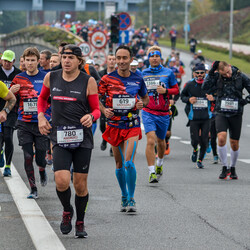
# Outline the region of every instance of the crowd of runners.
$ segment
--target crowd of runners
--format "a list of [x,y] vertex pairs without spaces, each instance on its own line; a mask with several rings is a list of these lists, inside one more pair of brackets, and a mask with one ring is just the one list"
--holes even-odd
[[[163,59],[161,47],[150,43],[143,47],[143,43],[140,39],[138,51],[133,50],[133,46],[119,45],[113,54],[109,53],[106,67],[100,69],[95,66],[93,61],[86,62],[79,47],[73,44],[61,43],[58,48],[58,53],[52,53],[48,50],[39,51],[33,47],[25,49],[21,58],[19,70],[15,65],[15,51],[5,50],[1,56],[0,77],[0,120],[1,124],[0,137],[1,154],[0,167],[4,167],[3,177],[11,177],[11,162],[14,151],[13,134],[16,128],[18,140],[23,152],[25,170],[30,187],[29,199],[38,199],[38,191],[34,171],[33,158],[38,166],[41,186],[46,186],[48,179],[45,165],[53,165],[57,195],[63,207],[63,214],[60,229],[63,234],[68,234],[72,229],[72,217],[76,211],[75,236],[81,238],[88,237],[84,225],[84,219],[89,197],[87,181],[93,147],[93,139],[99,118],[102,135],[101,150],[105,150],[110,143],[110,155],[114,157],[115,173],[121,192],[121,212],[135,213],[137,209],[134,196],[137,174],[135,163],[136,151],[142,137],[141,123],[143,123],[147,141],[145,152],[149,174],[148,183],[158,183],[164,171],[164,155],[168,155],[170,151],[169,143],[172,120],[178,113],[175,103],[181,101],[185,103],[185,112],[187,116],[192,148],[191,159],[199,170],[204,168],[203,160],[206,153],[212,150],[215,165],[220,161],[222,168],[219,179],[237,179],[236,164],[239,153],[239,143],[244,105],[250,102],[250,95],[243,99],[243,88],[250,94],[250,79],[237,68],[223,61],[215,61],[209,70],[200,51],[194,57],[190,64],[192,75],[187,83],[182,83],[182,77],[185,73],[185,66],[181,60],[179,53],[172,49],[170,57]],[[229,131],[231,162],[227,163],[227,151],[226,140]],[[71,180],[75,191],[75,209],[71,204]]]

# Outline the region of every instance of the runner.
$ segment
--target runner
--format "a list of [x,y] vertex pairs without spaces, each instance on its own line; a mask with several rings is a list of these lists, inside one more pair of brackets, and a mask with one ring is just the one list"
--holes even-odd
[[39,70],[42,71],[46,72],[46,73],[50,71],[50,60],[52,53],[48,50],[44,50],[40,52],[40,59],[39,64],[40,62],[40,66]]
[[59,65],[60,65],[60,58],[58,54],[57,53],[53,53],[51,56],[50,61],[50,70],[51,70],[55,67]]
[[[99,72],[100,76],[102,77],[105,75],[109,74],[115,70],[116,62],[116,60],[115,55],[111,54],[109,54],[107,58],[107,68]],[[105,131],[106,127],[106,118],[104,114],[102,113],[101,112],[100,125],[100,130],[102,133],[102,135]],[[102,151],[106,150],[107,144],[107,142],[103,139],[101,144],[100,147]],[[101,101],[104,106],[105,104],[106,96],[103,96],[103,98],[99,100]],[[112,146],[111,148],[110,146],[110,156],[113,156]]]
[[[250,102],[250,95],[243,99],[242,92],[244,88],[250,93],[250,79],[237,68],[223,61],[215,61],[210,71],[203,84],[203,88],[206,93],[213,96],[215,100],[215,106],[216,116],[215,120],[218,140],[218,152],[220,160],[222,164],[222,171],[218,179],[227,179],[228,175],[232,179],[238,179],[235,168],[239,153],[239,141],[241,133],[243,106]],[[229,130],[231,153],[230,151],[231,159],[230,164],[227,163],[227,130]]]
[[[46,152],[49,148],[49,139],[40,133],[38,128],[37,107],[37,100],[42,88],[43,80],[47,72],[39,71],[37,68],[39,62],[40,54],[38,50],[32,46],[24,50],[23,56],[25,61],[26,71],[19,74],[14,78],[11,87],[11,91],[17,95],[19,99],[19,101],[17,133],[19,144],[22,148],[24,156],[24,166],[30,185],[31,191],[27,198],[32,199],[37,199],[38,196],[33,164],[33,160],[34,154],[36,163],[39,168],[40,179],[40,183],[43,187],[47,185],[46,162],[45,158]],[[50,110],[48,110],[45,117],[50,121]],[[32,149],[34,144],[35,151]]]
[[[17,117],[17,112],[18,106],[15,106],[8,115],[7,120],[2,124],[0,126],[2,126],[1,131],[0,144],[1,146],[0,151],[1,149],[0,167],[4,167],[5,161],[4,163],[3,152],[3,145],[5,145],[5,155],[6,163],[3,175],[6,176],[11,176],[11,163],[14,150],[13,137],[14,129],[16,125]],[[20,70],[14,66],[15,60],[15,54],[14,52],[10,50],[5,50],[2,56],[2,66],[0,66],[0,81],[4,82],[8,89],[9,89],[12,81],[17,74],[21,73],[21,70]],[[0,100],[0,109],[1,111],[5,104],[5,100],[1,99]]]
[[[181,93],[181,100],[186,103],[185,112],[187,113],[190,124],[190,130],[191,144],[193,148],[193,152],[191,158],[192,162],[196,162],[197,168],[205,168],[202,162],[207,149],[208,137],[210,126],[210,118],[213,116],[210,110],[211,104],[206,95],[205,91],[202,90],[201,87],[205,77],[205,68],[204,64],[197,64],[194,68],[194,78],[187,83],[183,89]],[[198,144],[200,144],[200,151],[198,160],[197,162],[198,152]]]
[[[136,183],[136,171],[134,163],[136,149],[138,142],[142,137],[140,125],[140,118],[136,113],[136,109],[141,109],[148,104],[149,100],[145,84],[142,78],[129,70],[133,58],[131,49],[128,46],[122,45],[116,49],[115,57],[119,69],[107,75],[103,76],[99,84],[99,92],[100,98],[106,94],[106,107],[104,107],[100,101],[100,109],[108,119],[108,124],[106,130],[103,134],[103,139],[110,143],[112,147],[116,164],[116,176],[122,192],[121,212],[136,212],[136,208],[135,204],[134,195]],[[138,95],[140,96],[140,100],[138,99]]]
[[[5,101],[5,105],[4,106],[1,110],[0,113],[0,147],[3,148],[3,144],[4,140],[3,141],[4,135],[2,129],[3,129],[3,125],[1,123],[6,122],[7,118],[7,116],[15,105],[16,101],[16,99],[14,95],[11,91],[9,91],[6,85],[1,81],[0,82],[0,98],[1,102],[3,100]],[[4,176],[7,177],[7,176],[11,176],[11,172],[9,170],[10,174],[7,173],[6,170],[7,169],[8,172],[8,168],[6,168],[5,168],[4,172]],[[4,166],[4,162],[2,163],[1,161],[1,165],[0,167],[2,167]]]
[[[64,210],[60,229],[63,234],[68,234],[72,229],[71,223],[74,211],[70,201],[71,197],[70,180],[70,167],[73,162],[74,176],[73,180],[75,192],[76,221],[75,228],[75,237],[80,238],[85,238],[88,236],[85,230],[84,223],[84,218],[89,196],[87,185],[87,181],[93,143],[93,136],[91,130],[92,123],[100,117],[99,102],[98,98],[96,81],[91,77],[80,71],[83,63],[81,49],[74,45],[69,44],[64,47],[62,51],[62,70],[54,71],[47,74],[44,80],[43,89],[38,101],[39,127],[41,134],[46,135],[50,134],[51,140],[53,144],[53,156],[56,187],[56,191]],[[51,94],[52,110],[52,127],[45,117],[44,114],[50,94]]]
[[[165,138],[169,124],[169,95],[177,95],[179,92],[178,86],[173,72],[169,68],[164,68],[161,64],[161,48],[157,46],[153,46],[148,49],[147,53],[149,60],[150,66],[142,72],[142,74],[148,90],[150,101],[147,107],[142,110],[142,117],[145,130],[147,137],[146,156],[148,165],[149,173],[149,182],[154,183],[158,182],[159,178],[163,173],[163,160],[164,154],[166,147]],[[157,148],[158,156],[157,163],[155,168],[155,151],[154,149],[156,140],[157,142]]]

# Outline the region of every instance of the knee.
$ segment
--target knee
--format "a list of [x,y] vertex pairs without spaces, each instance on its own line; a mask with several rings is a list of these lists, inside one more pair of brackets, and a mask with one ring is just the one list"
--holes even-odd
[[238,141],[231,141],[231,147],[233,151],[237,151],[239,149],[239,145]]
[[150,137],[150,138],[147,139],[147,145],[151,147],[154,147],[155,145],[155,139]]
[[80,197],[85,196],[86,196],[88,192],[87,185],[87,183],[85,182],[83,183],[74,183],[74,185],[75,191],[77,196],[82,196]]
[[126,161],[125,164],[125,168],[127,169],[131,169],[135,167],[133,162],[130,160],[131,161]]
[[56,175],[55,173],[55,179],[57,191],[58,190],[62,192],[68,189],[69,185],[69,181],[68,178],[60,176],[61,175]]

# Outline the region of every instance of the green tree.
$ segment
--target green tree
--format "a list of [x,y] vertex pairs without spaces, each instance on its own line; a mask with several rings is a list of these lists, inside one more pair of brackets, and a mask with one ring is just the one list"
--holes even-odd
[[[219,11],[228,11],[230,10],[230,6],[231,0],[212,0],[213,4],[213,6],[214,10]],[[236,1],[234,0],[234,10],[243,9],[241,8],[249,7],[250,5],[249,1],[243,0],[238,0]]]
[[3,11],[1,15],[0,16],[0,34],[5,34],[10,33],[16,30],[26,27],[26,12],[24,11]]
[[212,6],[213,4],[211,0],[193,0],[190,9],[190,17],[191,19],[195,19],[195,18],[207,15],[213,12]]

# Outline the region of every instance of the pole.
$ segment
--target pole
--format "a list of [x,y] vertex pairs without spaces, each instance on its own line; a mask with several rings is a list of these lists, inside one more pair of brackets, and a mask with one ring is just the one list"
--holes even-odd
[[101,0],[99,0],[98,3],[98,20],[101,21]]
[[152,0],[149,0],[149,32],[151,35],[152,23]]
[[230,28],[229,41],[230,45],[229,54],[229,58],[232,59],[232,51],[233,35],[233,14],[234,4],[234,0],[231,0],[230,9]]
[[185,31],[185,46],[189,45],[188,44],[188,0],[185,0],[185,25],[184,23]]

